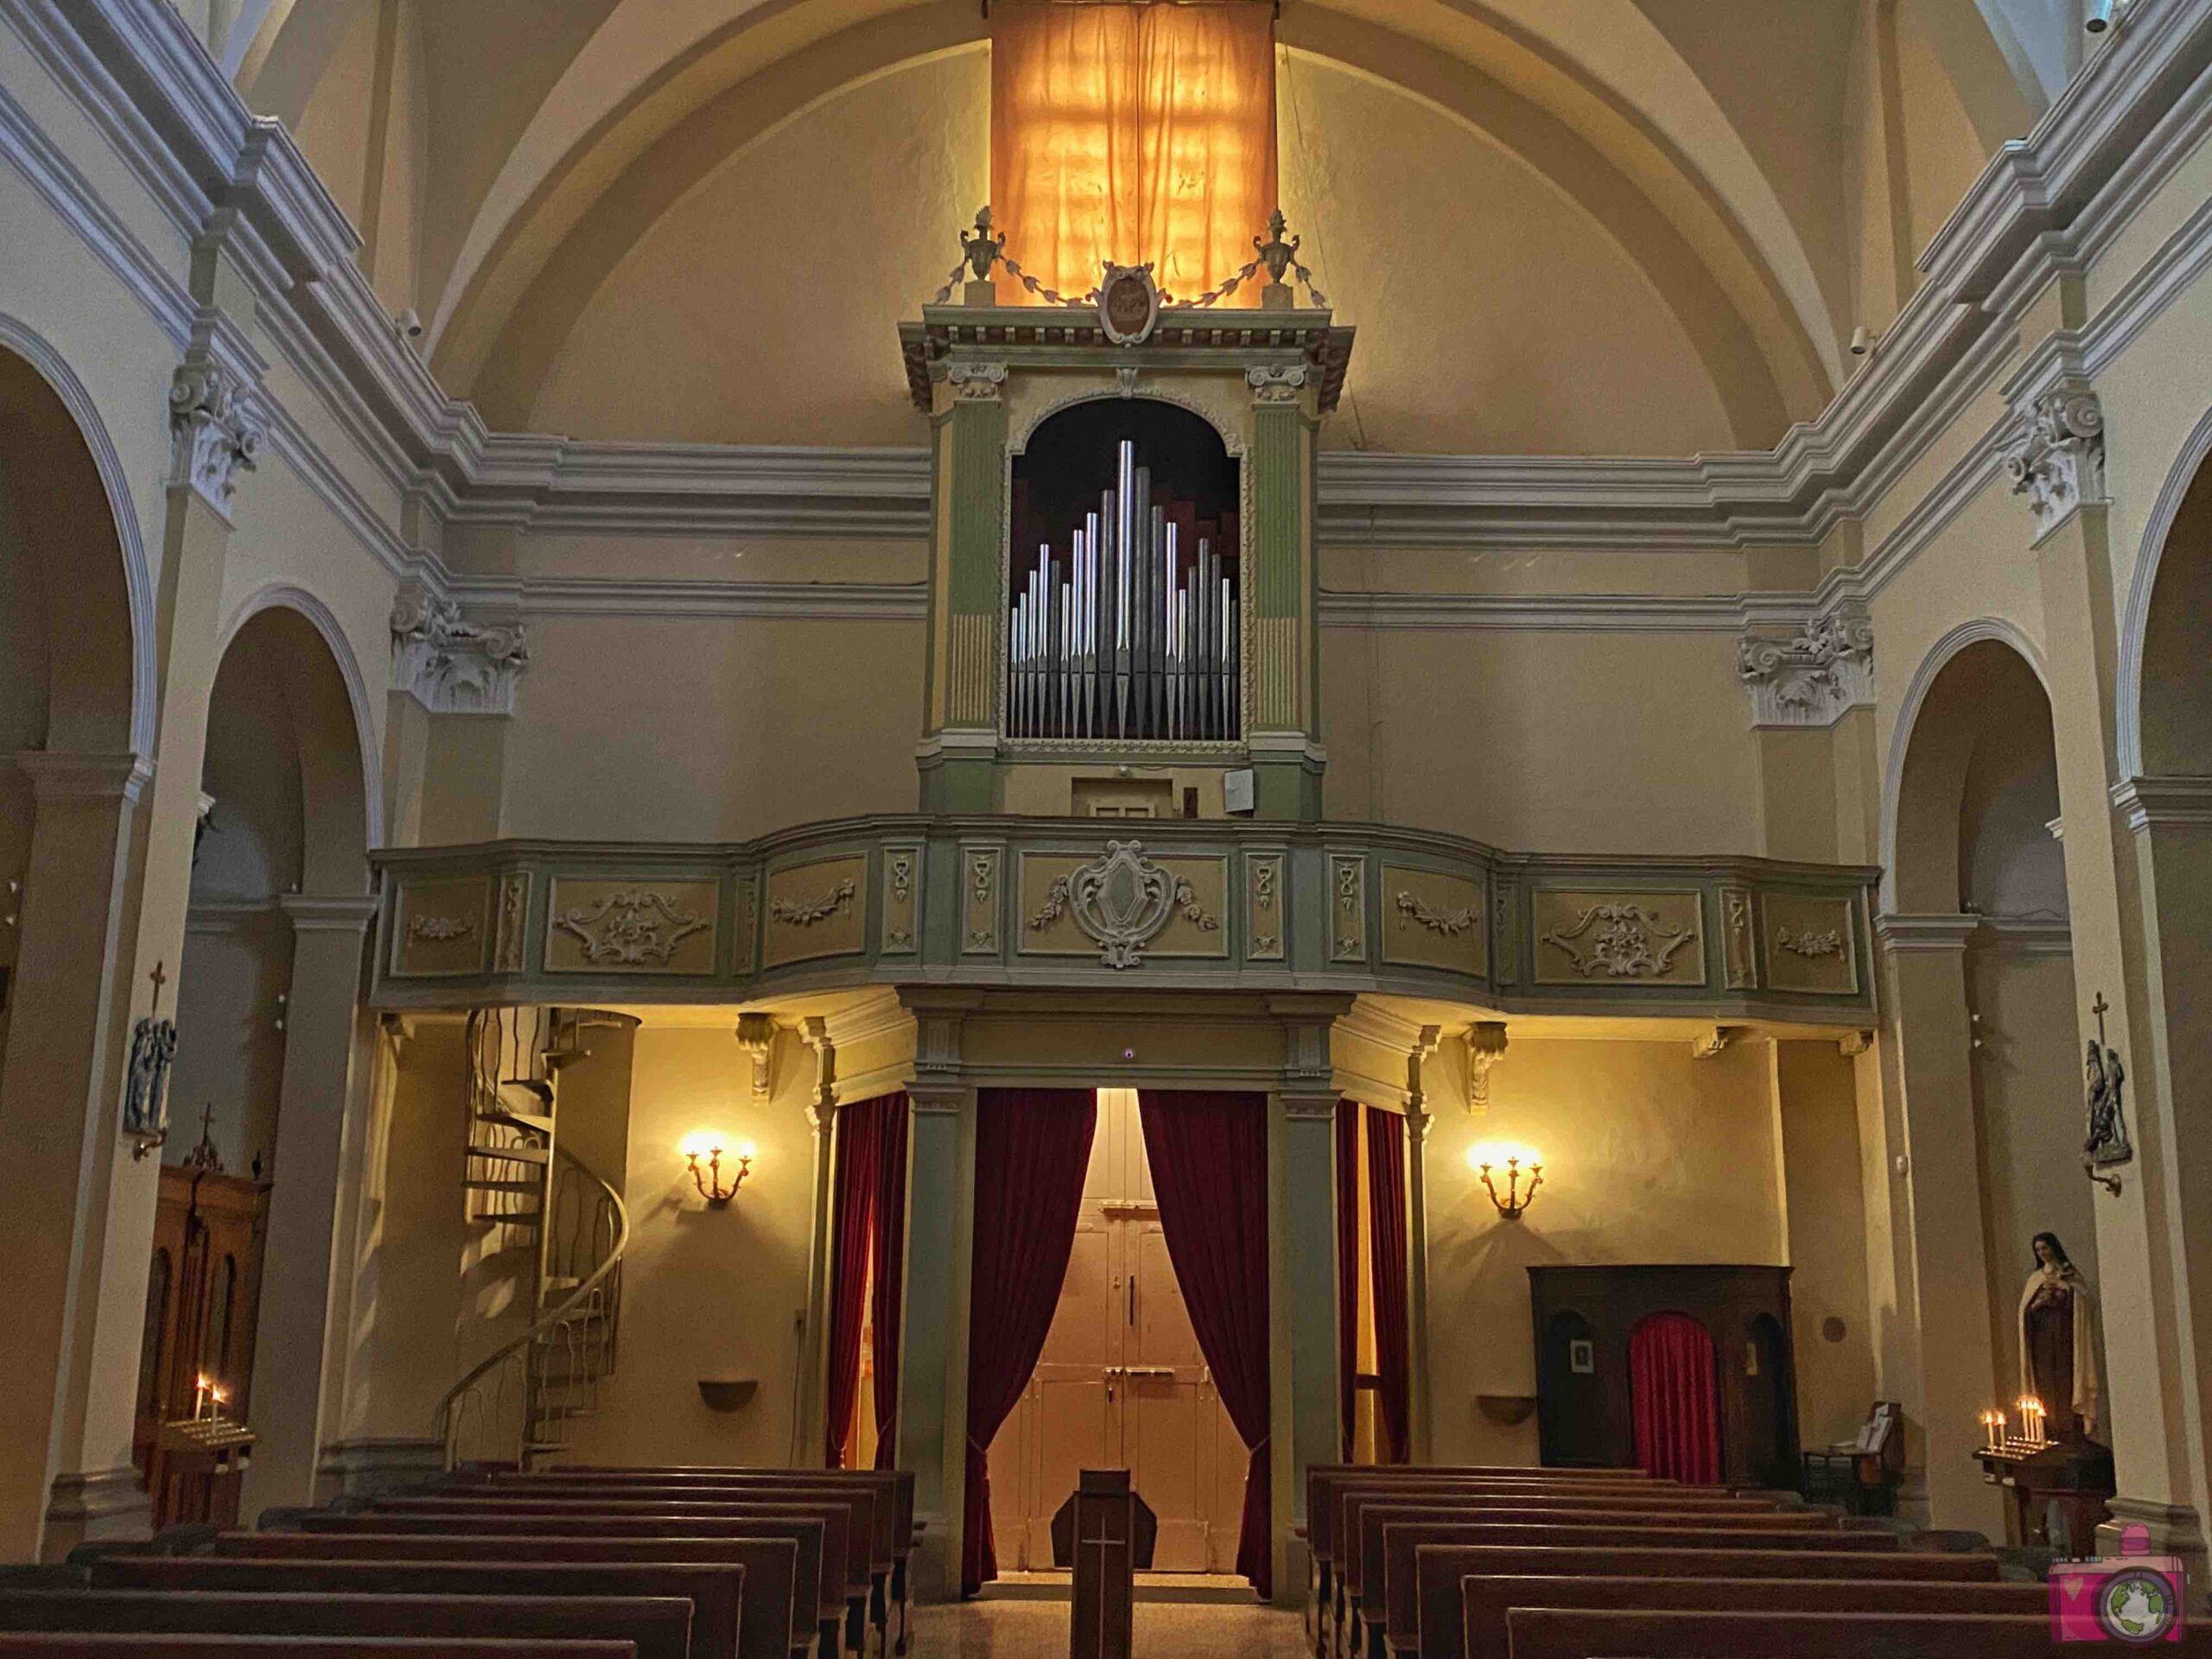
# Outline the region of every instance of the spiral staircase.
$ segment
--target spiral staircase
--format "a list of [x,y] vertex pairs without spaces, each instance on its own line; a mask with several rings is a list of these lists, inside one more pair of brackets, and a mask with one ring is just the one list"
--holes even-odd
[[620,1192],[563,1145],[559,1134],[560,1074],[588,1054],[589,1010],[522,1007],[481,1009],[470,1014],[465,1036],[468,1133],[463,1186],[476,1269],[486,1281],[505,1281],[528,1319],[448,1389],[437,1407],[435,1429],[447,1467],[529,1468],[565,1449],[575,1425],[596,1409],[602,1385],[615,1366],[621,1300],[621,1266],[631,1229]]

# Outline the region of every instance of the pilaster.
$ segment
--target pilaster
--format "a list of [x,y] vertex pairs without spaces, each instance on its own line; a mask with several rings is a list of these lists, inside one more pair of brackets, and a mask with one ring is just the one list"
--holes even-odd
[[378,904],[371,896],[292,895],[278,899],[294,934],[280,1100],[278,1161],[270,1192],[254,1373],[264,1384],[253,1395],[253,1425],[259,1437],[245,1486],[243,1512],[251,1516],[266,1506],[311,1503],[324,1435],[340,1409],[351,1333],[338,1312],[340,1274],[351,1270],[337,1248],[364,1178],[367,1078],[361,1064],[359,1006],[366,931]]
[[1408,1158],[1408,1364],[1411,1380],[1412,1458],[1417,1464],[1433,1459],[1433,1401],[1429,1363],[1429,1305],[1425,1162],[1425,1141],[1433,1116],[1428,1111],[1427,1066],[1440,1046],[1441,1027],[1422,1026],[1408,1061],[1408,1084],[1407,1109]]

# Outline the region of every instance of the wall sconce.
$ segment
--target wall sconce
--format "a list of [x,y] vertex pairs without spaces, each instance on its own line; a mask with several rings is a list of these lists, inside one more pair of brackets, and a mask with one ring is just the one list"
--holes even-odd
[[[1540,1154],[1529,1148],[1486,1145],[1471,1146],[1467,1154],[1468,1163],[1475,1169],[1503,1220],[1518,1221],[1529,1207],[1543,1176]],[[1508,1182],[1507,1192],[1500,1196],[1494,1184],[1491,1170],[1498,1164],[1504,1164]],[[1525,1192],[1519,1186],[1524,1162],[1529,1179]]]
[[[736,1148],[737,1167],[734,1177],[726,1189],[721,1180],[721,1164],[724,1149],[718,1136],[694,1135],[683,1147],[688,1169],[699,1192],[710,1210],[726,1209],[741,1187],[758,1150],[751,1141],[741,1142]],[[702,1150],[708,1160],[703,1170],[701,1162]]]

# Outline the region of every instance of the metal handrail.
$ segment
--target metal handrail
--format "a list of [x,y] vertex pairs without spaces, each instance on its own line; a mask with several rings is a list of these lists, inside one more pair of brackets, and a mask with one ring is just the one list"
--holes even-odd
[[[454,1407],[480,1381],[518,1354],[526,1356],[531,1344],[584,1306],[618,1268],[625,1254],[631,1230],[626,1208],[619,1192],[595,1172],[556,1144],[554,1154],[599,1185],[612,1206],[617,1227],[607,1257],[559,1303],[543,1313],[525,1332],[496,1351],[469,1371],[441,1398],[435,1411],[436,1433],[448,1469],[454,1465],[455,1446],[452,1435]],[[523,1432],[526,1442],[530,1427],[525,1421]]]

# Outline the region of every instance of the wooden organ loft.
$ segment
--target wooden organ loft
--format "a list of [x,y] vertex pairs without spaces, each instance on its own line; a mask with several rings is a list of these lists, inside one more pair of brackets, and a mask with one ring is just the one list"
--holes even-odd
[[1353,336],[1279,280],[1264,283],[1257,308],[1166,304],[1143,268],[1115,267],[1085,302],[1002,306],[990,281],[969,282],[960,302],[933,304],[900,330],[912,396],[932,420],[934,465],[929,664],[920,766],[920,806],[930,813],[1084,816],[1109,797],[1158,798],[1185,816],[1317,820],[1325,761],[1318,717],[1313,483],[1319,425],[1338,402]]

